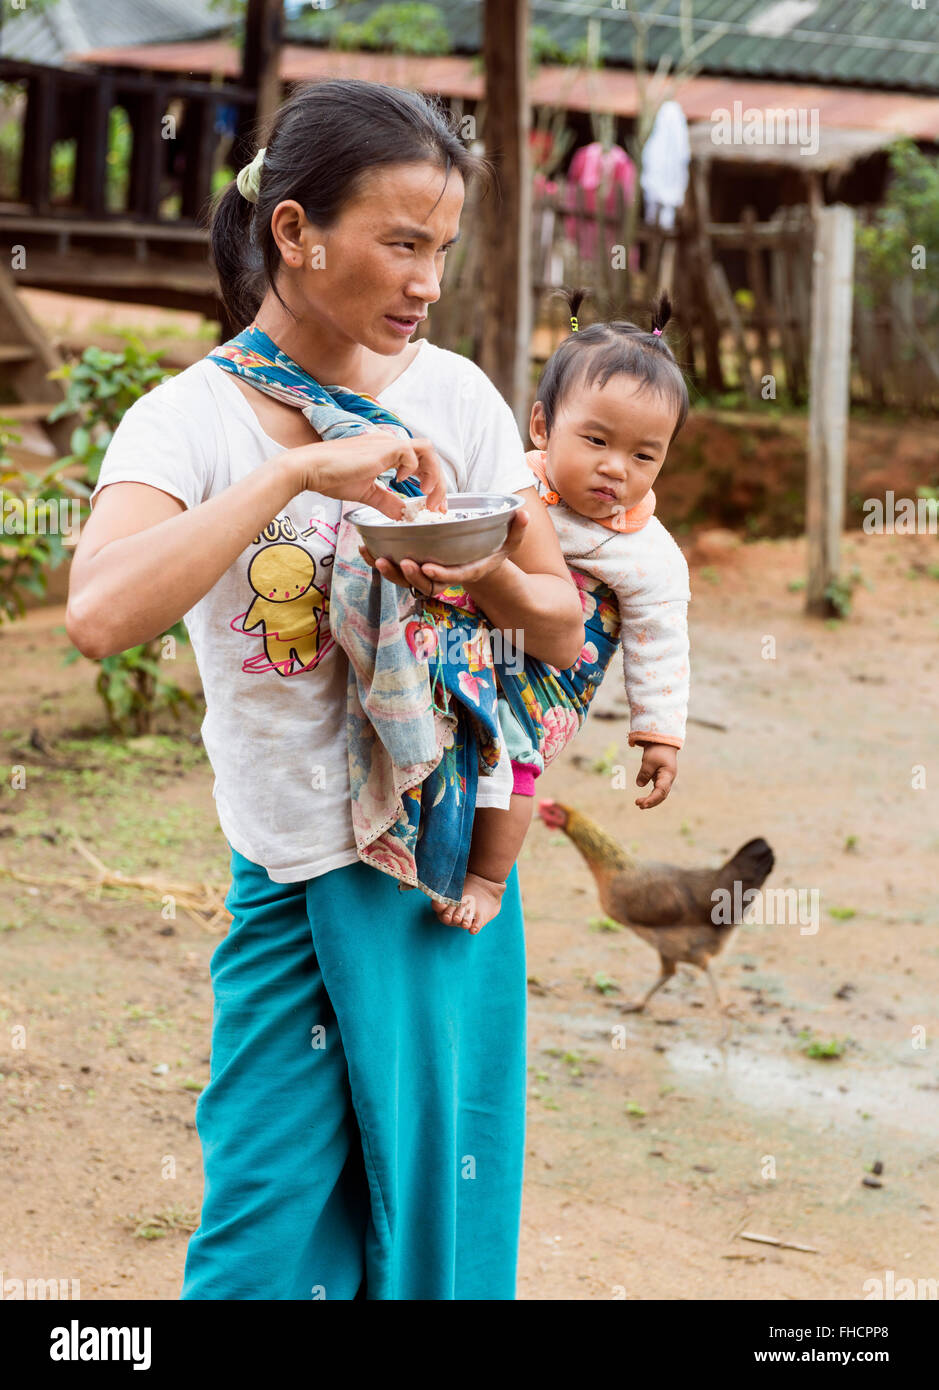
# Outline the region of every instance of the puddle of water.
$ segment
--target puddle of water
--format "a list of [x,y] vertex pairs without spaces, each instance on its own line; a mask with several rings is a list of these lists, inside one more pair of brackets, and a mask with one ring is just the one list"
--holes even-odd
[[[653,1027],[645,1040],[634,1036],[635,1022],[612,1011],[606,1014],[555,1014],[546,1038],[557,1029],[557,1046],[571,1047],[573,1038],[595,1045],[609,1039],[613,1025],[626,1023],[629,1048],[663,1042],[668,1051],[652,1055],[677,1074],[685,1085],[717,1097],[729,1097],[753,1109],[814,1119],[824,1128],[835,1122],[844,1127],[863,1127],[875,1122],[917,1137],[918,1147],[935,1154],[939,1143],[939,1077],[924,1063],[875,1065],[860,1059],[817,1061],[780,1054],[778,1041],[767,1038],[762,1048],[758,1036],[732,1038],[723,1048],[713,1044],[701,1044],[679,1037],[677,1028]],[[919,1089],[927,1084],[935,1089]]]
[[758,1051],[746,1042],[723,1050],[678,1039],[670,1045],[664,1057],[673,1070],[689,1081],[716,1080],[715,1090],[756,1109],[816,1116],[818,1120],[864,1125],[863,1113],[877,1121],[917,1136],[930,1149],[939,1141],[939,1091],[917,1089],[925,1083],[936,1083],[927,1066],[900,1065],[884,1068],[833,1061],[829,1062],[785,1057],[776,1052]]

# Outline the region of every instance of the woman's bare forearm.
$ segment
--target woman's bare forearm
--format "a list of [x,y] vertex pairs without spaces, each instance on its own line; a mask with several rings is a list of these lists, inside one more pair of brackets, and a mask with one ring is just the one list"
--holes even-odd
[[66,624],[69,636],[82,653],[99,659],[160,636],[203,598],[257,535],[303,486],[298,474],[286,456],[276,456],[213,498],[121,538],[110,540],[88,555],[77,553],[72,567]]
[[501,629],[513,646],[521,646],[525,652],[562,670],[574,665],[581,652],[584,640],[583,612],[578,592],[573,583],[555,574],[526,572],[508,558],[492,574],[466,586],[472,597],[484,611],[494,629]]

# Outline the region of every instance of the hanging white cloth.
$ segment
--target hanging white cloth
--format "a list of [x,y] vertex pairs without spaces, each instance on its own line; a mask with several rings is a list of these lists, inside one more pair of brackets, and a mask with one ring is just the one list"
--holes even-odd
[[642,160],[641,185],[644,201],[646,222],[671,230],[674,225],[676,211],[682,206],[687,188],[690,151],[687,122],[682,107],[672,99],[663,103],[658,112],[650,135],[643,149]]

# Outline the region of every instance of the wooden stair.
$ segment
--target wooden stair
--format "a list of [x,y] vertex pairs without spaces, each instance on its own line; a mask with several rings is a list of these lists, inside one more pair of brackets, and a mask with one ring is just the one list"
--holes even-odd
[[34,402],[32,403],[16,403],[0,405],[0,417],[19,423],[44,422],[54,403],[44,402]]
[[[12,275],[0,266],[0,416],[19,424],[33,424],[41,426],[55,453],[62,455],[69,453],[71,434],[78,419],[73,413],[53,422],[47,420],[48,413],[66,397],[65,382],[49,378],[48,373],[62,366],[62,357],[22,302]],[[12,395],[14,399],[8,403],[3,402]]]

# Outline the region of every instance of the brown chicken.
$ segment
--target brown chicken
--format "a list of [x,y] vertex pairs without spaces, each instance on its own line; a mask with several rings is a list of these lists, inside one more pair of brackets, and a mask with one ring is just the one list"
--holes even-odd
[[[538,814],[547,827],[562,829],[581,853],[595,879],[602,908],[609,917],[626,926],[658,951],[661,964],[660,976],[640,1000],[620,1006],[623,1012],[641,1011],[652,996],[674,975],[677,963],[693,964],[706,972],[718,1009],[724,1008],[709,963],[725,947],[751,898],[747,890],[760,888],[774,866],[774,853],[761,837],[747,842],[724,865],[715,869],[686,869],[663,863],[640,864],[586,815],[555,800],[540,800]],[[724,898],[711,897],[719,888],[727,891]]]

